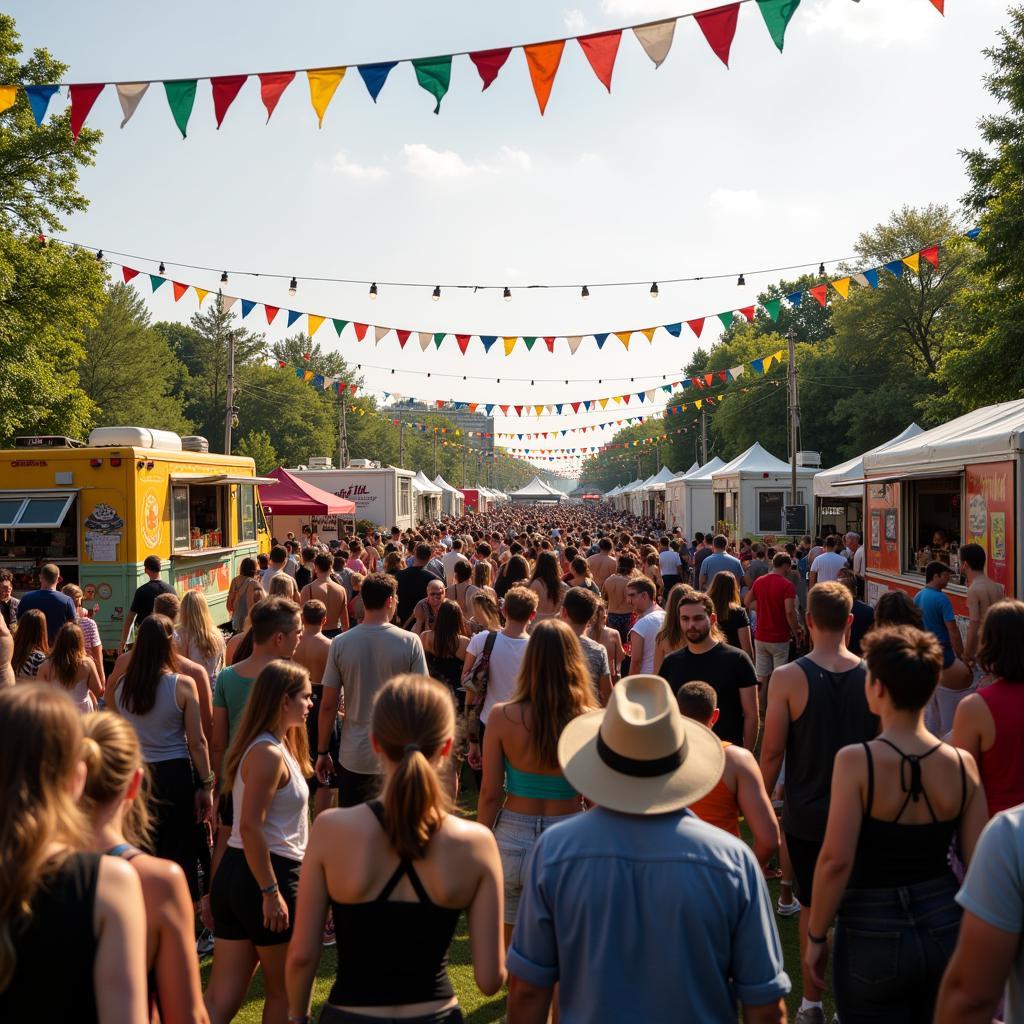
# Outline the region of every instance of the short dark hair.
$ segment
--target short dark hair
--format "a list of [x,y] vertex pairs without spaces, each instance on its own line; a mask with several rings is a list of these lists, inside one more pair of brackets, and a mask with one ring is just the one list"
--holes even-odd
[[288,554],[286,550],[283,546],[276,544],[271,549],[269,555],[270,561],[277,563],[287,561]]
[[969,543],[961,546],[959,550],[960,561],[976,572],[980,572],[984,570],[986,563],[986,552],[981,546],[975,543]]
[[715,549],[722,550],[726,549],[728,542],[726,536],[719,534],[714,536],[712,544]]
[[581,587],[573,587],[568,589],[563,599],[563,607],[569,619],[574,625],[583,626],[590,622],[593,618],[597,608],[598,600],[591,590]]
[[423,562],[429,562],[432,556],[432,549],[428,544],[420,543],[415,546],[414,553],[416,559]]
[[397,592],[397,583],[393,576],[383,573],[371,573],[364,578],[360,592],[365,610],[374,611],[384,608],[389,598],[394,597]]
[[463,560],[455,563],[454,568],[454,575],[459,582],[464,582],[470,579],[472,572],[472,567],[468,561]]
[[314,564],[316,569],[324,573],[329,573],[334,566],[335,560],[328,554],[322,553],[316,555],[314,559]]
[[158,573],[161,571],[162,565],[161,559],[155,555],[150,555],[145,558],[143,565],[145,570]]
[[253,606],[251,613],[252,637],[254,645],[264,643],[271,639],[276,633],[285,631],[294,624],[296,618],[300,617],[300,608],[296,603],[284,597],[275,596],[266,598]]
[[623,575],[631,573],[636,567],[635,559],[629,555],[620,555],[617,560],[617,573]]
[[890,590],[881,594],[875,606],[875,621],[877,626],[883,626],[908,625],[920,628],[922,624],[922,613],[905,592],[901,590]]
[[538,604],[538,597],[536,592],[524,586],[513,586],[505,595],[504,613],[507,620],[522,622],[528,621],[535,612]]
[[696,531],[694,534],[694,540],[695,544],[703,542],[705,537],[704,533],[700,531]]
[[934,578],[943,574],[952,572],[950,566],[938,560],[933,560],[926,565],[925,578],[926,583],[931,582]]
[[316,625],[324,621],[327,616],[327,609],[324,603],[316,599],[311,599],[302,606],[302,616],[303,622],[309,625]]
[[638,593],[644,593],[648,595],[653,602],[656,596],[656,588],[652,580],[645,576],[637,576],[630,579],[626,587],[627,591],[632,590]]
[[306,547],[301,550],[301,557],[303,562],[313,561],[317,554],[316,548]]
[[1018,600],[1004,599],[990,606],[983,622],[978,660],[986,671],[1010,682],[1024,681],[1024,647],[1021,643],[1021,636],[1024,631],[1024,603]]
[[39,574],[41,579],[49,583],[56,583],[59,578],[60,574],[59,568],[54,563],[47,563],[41,567]]
[[613,549],[613,543],[611,539],[607,537],[602,537],[598,544],[599,549],[607,553]]
[[871,631],[862,639],[862,648],[871,676],[886,688],[897,710],[919,710],[928,703],[938,682],[943,663],[942,648],[932,633],[909,626],[891,626]]
[[694,680],[683,684],[677,692],[676,696],[680,711],[685,717],[690,718],[704,724],[709,723],[717,707],[717,693],[711,685],[703,681]]
[[778,552],[774,557],[772,561],[773,568],[778,568],[787,567],[792,565],[792,561],[788,553]]

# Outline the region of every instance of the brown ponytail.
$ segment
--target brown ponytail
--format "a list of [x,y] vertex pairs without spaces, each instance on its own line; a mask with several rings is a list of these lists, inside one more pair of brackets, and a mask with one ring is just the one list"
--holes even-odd
[[372,717],[372,734],[394,769],[383,796],[385,829],[393,847],[400,857],[411,860],[423,857],[430,840],[440,826],[449,807],[448,794],[433,763],[448,740],[453,739],[455,722],[452,697],[444,685],[426,676],[407,674],[392,678],[380,692],[375,702]]

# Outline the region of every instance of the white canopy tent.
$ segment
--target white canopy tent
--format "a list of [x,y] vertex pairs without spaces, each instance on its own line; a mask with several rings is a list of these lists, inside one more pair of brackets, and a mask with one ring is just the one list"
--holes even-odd
[[561,501],[564,497],[562,493],[549,486],[535,476],[532,480],[521,488],[510,493],[509,497],[510,501],[525,503],[529,502],[538,503],[545,503]]
[[684,534],[691,538],[698,531],[702,532],[713,531],[715,523],[711,476],[725,464],[721,457],[715,456],[701,467],[693,468],[682,477],[666,485],[666,495],[671,487],[674,497],[681,490],[679,509],[680,521],[672,524],[681,526]]
[[464,497],[460,491],[447,483],[442,476],[438,475],[434,479],[433,483],[437,485],[442,491],[442,510],[445,515],[462,516],[464,509]]
[[689,474],[700,469],[699,463],[695,462],[688,470],[677,473],[672,479],[665,484],[665,520],[667,529],[672,530],[677,526],[681,527],[683,521],[682,516],[683,510],[682,506],[684,489],[683,480]]
[[418,518],[422,520],[435,520],[440,518],[443,490],[433,483],[419,470],[412,480],[412,489],[415,496],[417,507]]
[[858,480],[864,477],[865,460],[867,456],[877,453],[923,433],[923,428],[912,422],[908,427],[895,437],[863,454],[838,465],[814,474],[813,491],[815,497],[826,499],[837,498],[863,498],[863,484],[843,484],[843,480]]
[[642,514],[655,518],[661,518],[664,513],[667,483],[675,479],[675,474],[663,465],[658,472],[648,483],[642,496]]

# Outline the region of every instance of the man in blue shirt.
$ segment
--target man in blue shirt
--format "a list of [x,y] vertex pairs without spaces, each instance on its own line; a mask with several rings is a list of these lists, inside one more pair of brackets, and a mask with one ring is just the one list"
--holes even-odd
[[963,644],[952,604],[943,591],[950,581],[951,567],[935,559],[926,566],[926,586],[915,595],[914,603],[922,612],[924,629],[933,633],[943,648],[943,671],[949,669],[958,658],[964,663]]
[[55,564],[47,563],[40,568],[40,589],[29,592],[20,600],[17,611],[19,619],[29,611],[35,609],[42,611],[47,621],[48,643],[52,646],[58,632],[63,624],[77,619],[75,604],[71,598],[56,589],[61,573]]
[[721,744],[711,730],[683,718],[668,683],[656,676],[630,676],[614,687],[606,709],[575,718],[563,731],[558,748],[559,761],[568,782],[597,807],[547,829],[538,840],[530,860],[508,958],[510,1024],[541,1024],[546,1021],[555,983],[559,984],[560,1020],[565,1024],[599,1021],[728,1021],[737,1019],[737,1001],[743,1008],[745,1021],[763,1024],[784,1020],[783,997],[791,990],[764,878],[750,847],[739,839],[697,818],[686,808],[716,787],[725,764]]
[[705,590],[718,572],[729,571],[736,577],[740,587],[744,587],[744,574],[742,564],[739,559],[726,553],[727,539],[724,535],[716,535],[712,541],[713,553],[705,558],[700,565],[698,581],[698,589]]

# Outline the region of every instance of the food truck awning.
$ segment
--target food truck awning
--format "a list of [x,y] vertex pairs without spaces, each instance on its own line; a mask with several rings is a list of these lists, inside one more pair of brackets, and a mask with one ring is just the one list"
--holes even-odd
[[922,473],[916,472],[909,468],[906,472],[867,477],[851,480],[844,480],[838,481],[832,486],[841,487],[852,485],[873,485],[893,483],[909,479],[919,480],[945,478],[949,478],[955,471],[950,469]]
[[185,473],[171,473],[170,478],[172,483],[202,484],[213,485],[254,484],[265,486],[277,484],[278,480],[271,476],[267,477],[247,476],[224,474]]
[[295,515],[299,516],[326,515],[355,516],[357,506],[352,501],[329,493],[279,467],[272,472],[270,479],[276,486],[270,500],[268,512],[272,515]]

